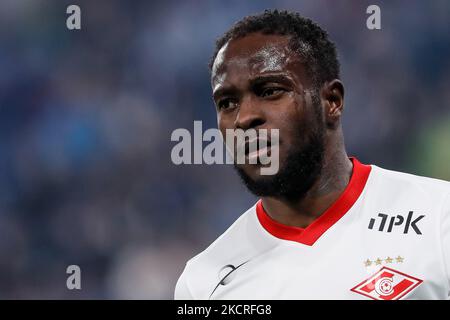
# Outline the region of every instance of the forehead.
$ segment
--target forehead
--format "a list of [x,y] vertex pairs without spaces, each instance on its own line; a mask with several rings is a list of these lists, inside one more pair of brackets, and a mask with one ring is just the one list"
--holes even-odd
[[292,74],[299,73],[304,73],[301,63],[299,55],[291,49],[289,45],[290,37],[282,35],[266,35],[259,33],[254,33],[241,38],[231,40],[220,49],[214,62],[212,70],[212,83],[213,87],[231,77],[237,76],[244,77],[252,77],[266,73],[278,73],[283,72]]

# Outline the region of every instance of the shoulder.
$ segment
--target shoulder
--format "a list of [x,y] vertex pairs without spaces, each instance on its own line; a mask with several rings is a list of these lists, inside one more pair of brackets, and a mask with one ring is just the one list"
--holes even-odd
[[438,179],[385,169],[372,165],[372,172],[368,181],[366,194],[364,198],[364,203],[366,210],[363,211],[365,216],[370,216],[371,221],[381,216],[400,219],[404,219],[406,229],[410,220],[414,221],[419,221],[421,231],[430,234],[435,234],[439,229],[442,222],[450,208],[448,200],[450,195],[450,182]]
[[254,205],[241,215],[235,222],[204,250],[189,260],[186,264],[194,265],[202,262],[206,260],[218,263],[223,260],[229,261],[234,256],[241,256],[245,251],[245,243],[247,243],[249,235],[248,232],[249,228],[253,228],[256,223],[255,205]]
[[420,196],[424,197],[424,200],[428,200],[437,201],[442,200],[450,194],[450,182],[444,180],[433,178],[402,172],[381,168],[375,165],[371,165],[374,172],[371,183],[386,193],[409,195],[412,197],[416,196]]
[[231,265],[236,266],[241,264],[247,261],[260,252],[266,250],[269,246],[274,245],[274,240],[268,235],[261,231],[262,227],[260,226],[256,216],[256,210],[254,205],[244,213],[221,235],[203,251],[189,260],[186,264],[185,268],[178,281],[175,292],[175,299],[207,299],[214,288],[220,280],[220,271],[223,267]]

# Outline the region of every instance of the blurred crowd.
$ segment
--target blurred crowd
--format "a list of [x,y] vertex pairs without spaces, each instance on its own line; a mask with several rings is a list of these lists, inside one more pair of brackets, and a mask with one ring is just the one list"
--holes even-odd
[[[368,1],[301,1],[297,0],[251,1],[112,1],[2,0],[0,4],[0,299],[26,298],[170,299],[177,279],[188,259],[204,249],[256,200],[242,185],[230,165],[174,165],[170,158],[172,131],[177,128],[193,129],[193,120],[203,120],[203,129],[216,127],[216,115],[212,99],[207,65],[217,37],[243,16],[272,8],[295,10],[321,24],[337,44],[346,99],[343,125],[348,151],[362,161],[391,169],[450,180],[450,4],[447,0],[425,1],[380,1],[382,30],[367,30],[366,25]],[[66,28],[66,7],[77,3],[81,9],[81,30],[71,31]],[[81,290],[68,290],[66,286],[66,267],[73,264],[81,267]]]

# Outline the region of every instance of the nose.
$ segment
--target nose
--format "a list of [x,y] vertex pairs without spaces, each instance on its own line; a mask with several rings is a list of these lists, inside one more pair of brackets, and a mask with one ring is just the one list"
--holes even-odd
[[250,97],[244,97],[241,102],[239,108],[234,124],[235,128],[238,129],[246,130],[251,128],[255,128],[265,123],[265,120],[263,112],[258,104]]

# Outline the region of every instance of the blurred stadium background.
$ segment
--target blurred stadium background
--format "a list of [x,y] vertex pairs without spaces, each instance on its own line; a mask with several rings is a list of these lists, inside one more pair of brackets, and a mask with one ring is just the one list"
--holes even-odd
[[[240,183],[231,166],[207,165],[175,166],[170,159],[170,133],[177,128],[193,128],[193,120],[203,120],[204,127],[216,127],[215,109],[212,102],[207,65],[216,38],[234,22],[244,16],[271,8],[296,10],[320,23],[337,43],[346,91],[344,129],[348,151],[364,162],[393,169],[450,180],[450,2],[446,0],[428,1],[376,1],[381,8],[382,31],[371,31],[366,28],[366,8],[372,1],[301,1],[297,0],[257,1],[90,1],[2,0],[0,4],[0,298],[63,299],[98,298],[103,299],[171,299],[176,281],[187,259],[201,251],[255,201]],[[82,31],[69,31],[66,27],[66,6],[78,3],[82,12]],[[66,266],[78,264],[82,271],[82,291],[69,291],[66,287]]]

